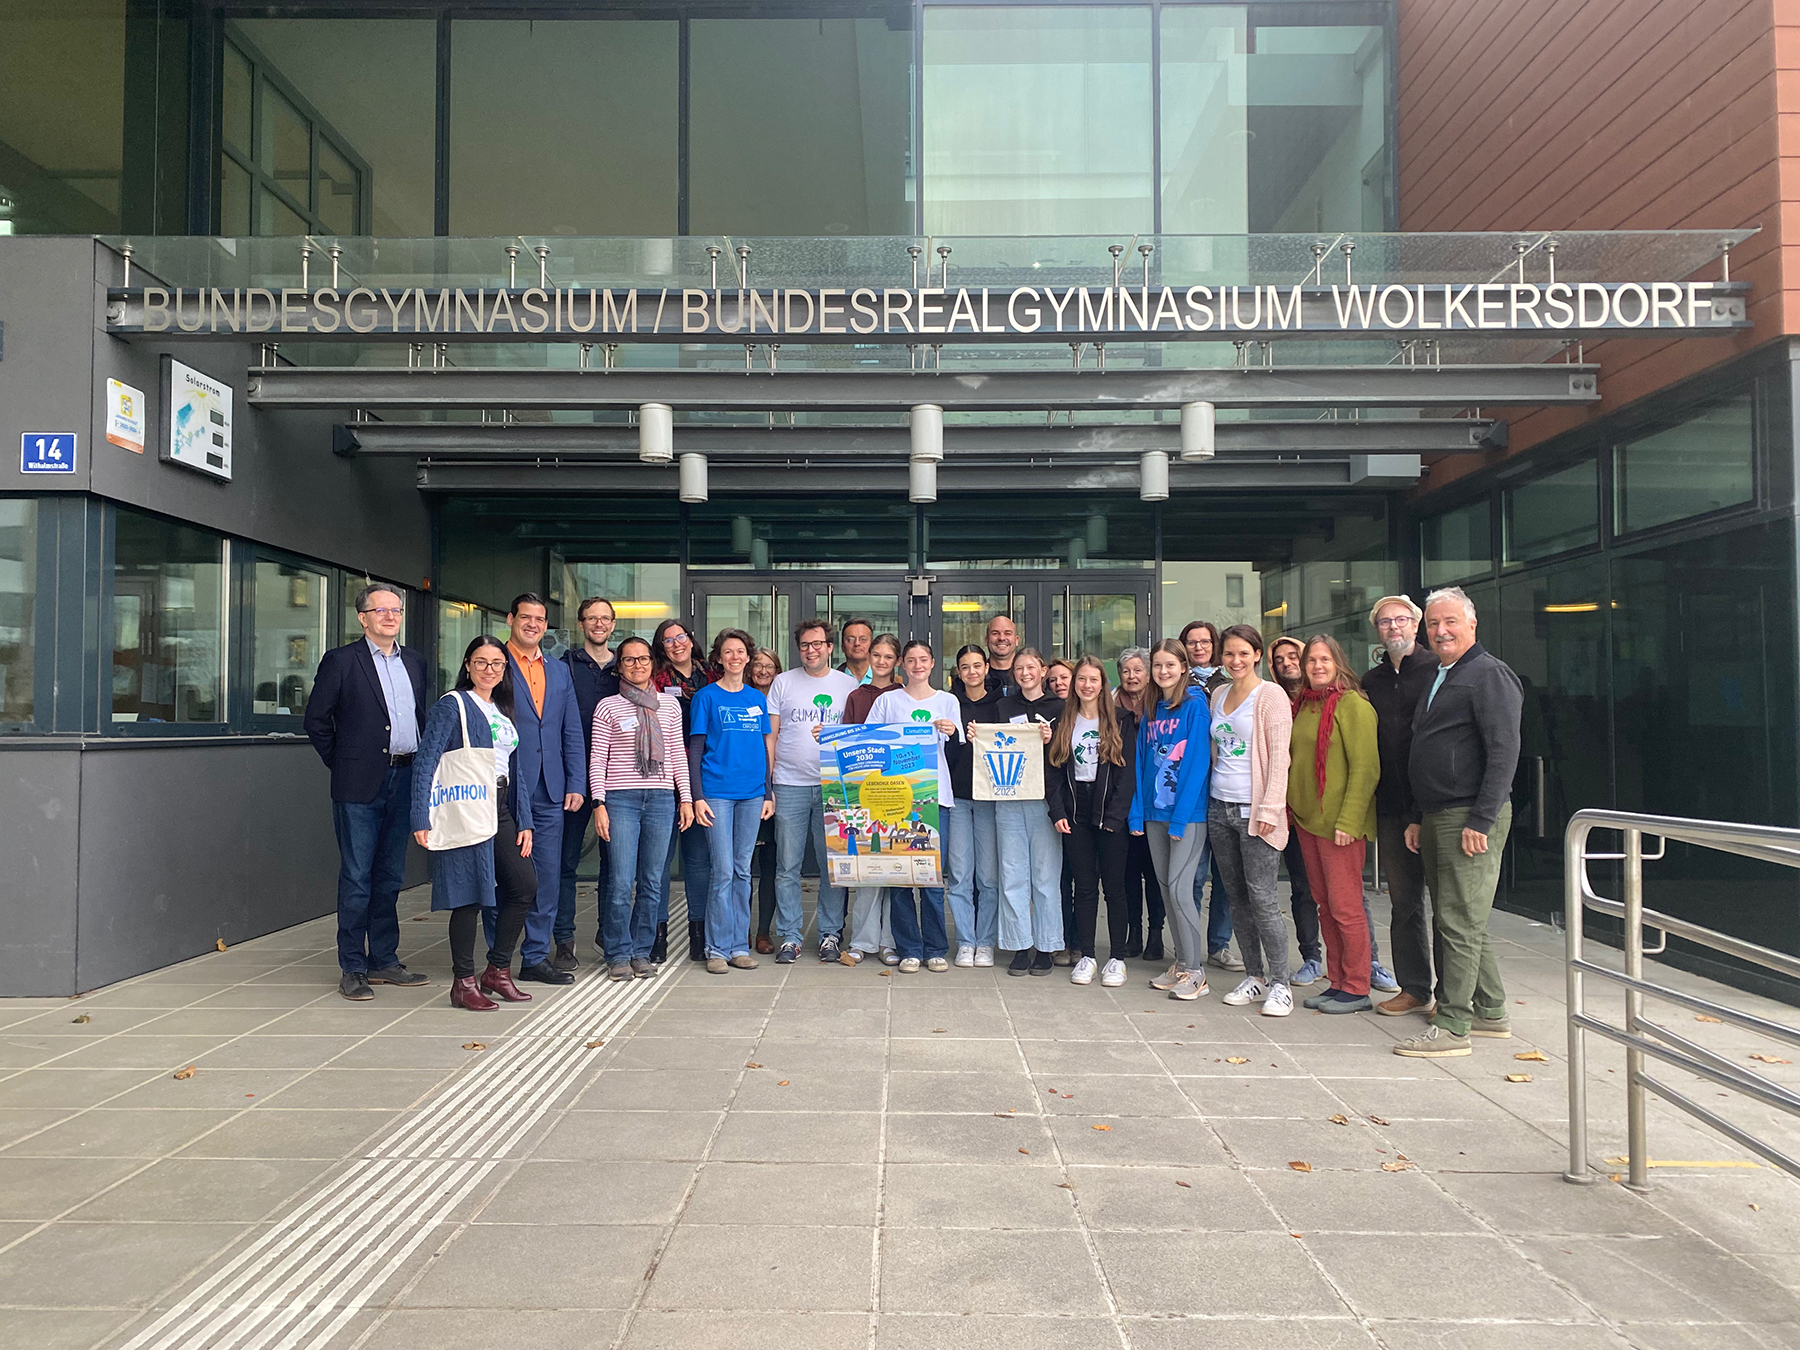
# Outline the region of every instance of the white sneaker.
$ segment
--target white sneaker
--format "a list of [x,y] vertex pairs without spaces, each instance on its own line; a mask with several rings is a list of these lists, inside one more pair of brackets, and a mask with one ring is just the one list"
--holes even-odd
[[978,967],[992,967],[994,963],[994,948],[990,946],[977,946],[974,951],[973,966]]
[[954,964],[960,968],[970,968],[976,965],[976,950],[973,946],[964,944],[958,947]]
[[921,967],[921,961],[914,957],[905,957],[898,962],[898,968],[901,973],[917,973]]
[[1232,991],[1224,996],[1222,1001],[1229,1006],[1243,1006],[1265,997],[1269,990],[1259,978],[1247,977]]
[[1125,984],[1127,977],[1126,966],[1122,960],[1115,958],[1109,960],[1101,970],[1101,984],[1105,987],[1119,987]]
[[1184,978],[1169,990],[1169,997],[1185,1001],[1192,1001],[1204,996],[1209,992],[1209,987],[1203,973],[1196,971],[1190,971],[1185,974]]
[[1097,969],[1097,964],[1094,958],[1083,955],[1076,963],[1071,973],[1071,982],[1078,985],[1086,985],[1091,984]]
[[1291,991],[1286,984],[1273,984],[1269,989],[1260,1012],[1266,1016],[1285,1017],[1291,1013],[1293,1005]]

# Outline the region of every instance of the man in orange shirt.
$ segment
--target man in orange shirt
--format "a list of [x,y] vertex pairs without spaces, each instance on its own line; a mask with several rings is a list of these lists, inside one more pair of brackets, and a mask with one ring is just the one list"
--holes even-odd
[[[584,737],[574,685],[567,666],[560,661],[546,661],[540,645],[547,630],[547,607],[541,596],[527,592],[515,598],[507,614],[512,638],[506,643],[514,689],[514,720],[521,741],[514,762],[521,780],[519,800],[529,803],[530,820],[518,822],[534,831],[531,859],[537,880],[537,894],[527,918],[521,949],[522,965],[518,978],[552,984],[573,983],[573,974],[555,969],[550,960],[552,933],[560,888],[561,840],[565,811],[581,811],[586,799]],[[484,909],[484,919],[491,924],[492,909]]]

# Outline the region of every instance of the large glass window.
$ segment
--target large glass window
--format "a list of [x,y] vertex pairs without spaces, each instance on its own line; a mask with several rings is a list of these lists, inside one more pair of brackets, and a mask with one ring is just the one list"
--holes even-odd
[[303,714],[321,656],[330,639],[331,614],[328,605],[328,574],[322,569],[258,559],[253,568],[252,622],[254,643],[252,713],[267,715],[298,715]]
[[911,36],[905,19],[694,19],[689,28],[689,232],[749,235],[899,235],[912,233],[907,179],[910,108]]
[[438,690],[441,694],[454,688],[464,652],[470,642],[484,633],[493,631],[488,612],[478,605],[440,599],[437,603],[438,627]]
[[68,0],[64,3],[0,4],[0,233],[114,233],[120,228],[123,169],[126,0]]
[[458,20],[452,25],[450,232],[454,235],[672,235],[677,230],[679,41],[676,21]]
[[1138,569],[1153,566],[1154,541],[1151,507],[1135,498],[1077,497],[1058,495],[994,497],[957,495],[926,508],[926,570],[1014,571],[1028,569]]
[[1241,234],[1248,231],[1250,138],[1248,120],[1246,8],[1242,6],[1164,6],[1161,18],[1161,187],[1164,231],[1172,233]]
[[690,566],[756,570],[882,568],[905,570],[909,565],[914,509],[904,500],[850,494],[833,499],[783,498],[739,498],[692,506],[688,529]]
[[36,501],[29,499],[0,499],[0,723],[29,723],[34,719],[34,656],[37,536],[36,527]]
[[1597,460],[1587,460],[1504,492],[1503,500],[1504,557],[1507,564],[1522,564],[1572,549],[1599,543],[1599,504]]
[[1489,571],[1492,565],[1491,510],[1489,500],[1485,498],[1425,519],[1419,523],[1422,581],[1428,587],[1451,584]]
[[581,562],[565,564],[565,617],[562,641],[571,647],[582,643],[585,639],[574,619],[581,600],[598,595],[612,601],[616,622],[612,644],[634,635],[651,638],[661,620],[678,616],[680,597],[680,567],[678,563],[605,563]]
[[[428,19],[245,19],[233,25],[240,46],[226,45],[223,82],[222,227],[227,234],[282,232],[261,221],[254,232],[249,228],[250,182],[255,167],[273,174],[288,206],[315,219],[314,232],[330,235],[428,236],[434,231],[436,24]],[[253,83],[259,71],[265,80],[259,133]]]
[[1622,535],[1754,500],[1754,401],[1748,391],[1674,427],[1615,448],[1615,530]]
[[225,609],[226,540],[216,535],[122,509],[117,511],[113,572],[111,714],[113,723],[217,723],[226,720],[222,685]]
[[1008,7],[929,8],[924,11],[923,192],[925,231],[931,234],[1014,235],[1115,235],[1154,230],[1150,10],[1136,7]]

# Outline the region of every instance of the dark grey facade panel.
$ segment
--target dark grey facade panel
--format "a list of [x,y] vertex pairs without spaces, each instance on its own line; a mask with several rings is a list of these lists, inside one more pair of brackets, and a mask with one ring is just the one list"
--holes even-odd
[[0,866],[0,997],[61,996],[77,992],[77,914],[82,756],[76,748],[22,750],[0,744],[0,819],[5,820],[3,862]]
[[[98,245],[89,238],[12,237],[0,249],[0,322],[5,328],[4,354],[0,359],[0,493],[86,491],[95,454],[95,425],[92,413],[94,348],[104,324],[104,292],[95,274]],[[27,433],[69,433],[78,435],[74,473],[25,473],[21,468],[20,439]]]

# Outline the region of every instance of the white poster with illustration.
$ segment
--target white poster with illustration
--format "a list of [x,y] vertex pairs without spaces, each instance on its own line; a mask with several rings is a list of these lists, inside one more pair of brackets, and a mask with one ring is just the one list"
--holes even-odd
[[1037,725],[1024,723],[978,724],[974,725],[974,751],[973,796],[977,801],[1041,801],[1045,798],[1043,741]]

